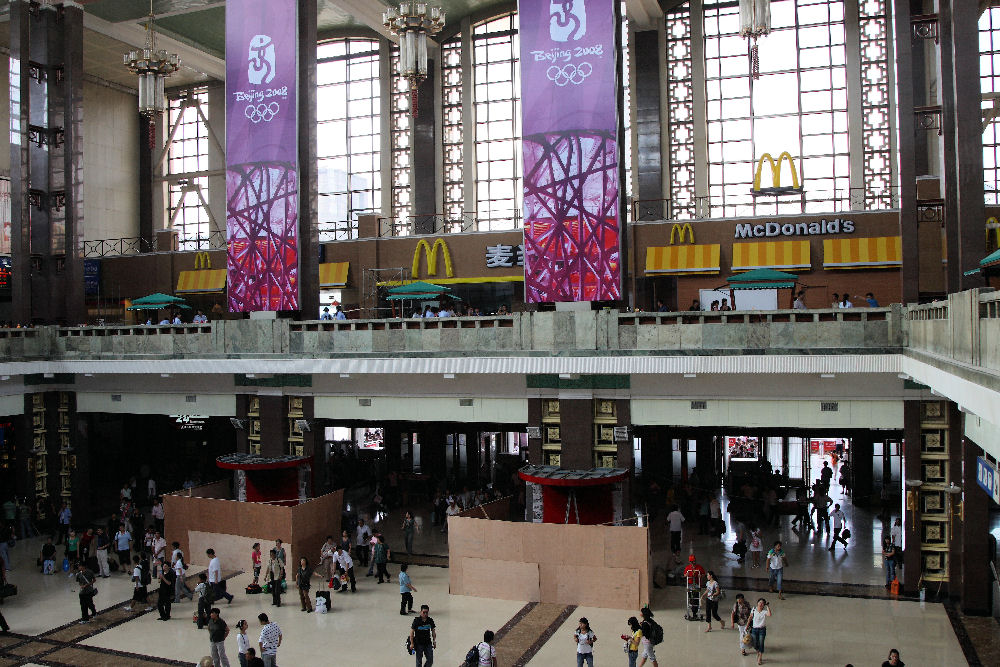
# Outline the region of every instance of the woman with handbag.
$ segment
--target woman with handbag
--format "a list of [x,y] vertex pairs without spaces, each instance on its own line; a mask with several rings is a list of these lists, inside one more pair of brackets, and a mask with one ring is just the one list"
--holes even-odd
[[714,572],[709,570],[706,575],[707,578],[704,591],[702,595],[705,599],[705,616],[708,626],[705,632],[711,632],[712,626],[712,619],[718,620],[722,629],[725,628],[724,621],[718,616],[718,608],[722,593],[721,587],[715,576]]
[[306,611],[308,614],[313,612],[312,603],[310,599],[310,595],[312,570],[309,565],[307,557],[301,557],[299,567],[296,573],[296,584],[299,592],[301,607],[301,611]]
[[285,571],[277,554],[276,549],[271,548],[269,560],[267,567],[266,581],[272,596],[272,606],[281,607],[281,601],[280,597],[282,590],[282,582],[285,578]]
[[733,629],[738,630],[739,635],[739,646],[741,650],[741,654],[745,657],[747,648],[752,642],[749,625],[751,613],[751,607],[742,593],[736,595],[735,602],[731,614],[731,621]]
[[757,652],[757,665],[763,664],[763,657],[765,645],[767,619],[773,615],[765,598],[759,598],[754,608],[751,612],[751,636],[753,641],[753,645]]

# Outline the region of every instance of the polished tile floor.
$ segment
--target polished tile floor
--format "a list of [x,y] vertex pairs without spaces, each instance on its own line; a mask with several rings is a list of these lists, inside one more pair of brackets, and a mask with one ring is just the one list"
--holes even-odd
[[[768,664],[809,665],[879,664],[891,647],[899,648],[907,664],[953,666],[967,663],[941,604],[859,599],[812,595],[790,595],[786,601],[773,600],[774,616],[769,627],[767,660]],[[269,595],[248,596],[238,593],[233,604],[222,606],[223,616],[230,624],[265,611],[282,627],[285,637],[279,656],[279,665],[308,665],[320,663],[398,665],[412,664],[403,647],[410,621],[398,615],[398,587],[362,577],[357,594],[333,594],[333,613],[322,615],[301,613],[295,594],[287,595],[281,609],[271,608]],[[521,609],[524,603],[448,595],[448,569],[413,566],[410,572],[419,591],[415,602],[429,604],[440,631],[436,665],[458,665],[483,629],[499,629]],[[207,635],[191,624],[192,602],[175,605],[170,623],[157,622],[155,612],[146,613],[82,640],[82,645],[136,653],[190,665],[208,653]],[[18,545],[11,579],[21,588],[18,596],[7,601],[2,608],[15,633],[38,635],[79,618],[73,582],[64,575],[43,576],[34,570],[32,541]],[[672,587],[656,591],[652,603],[667,638],[660,648],[661,664],[754,664],[754,657],[740,658],[733,630],[704,633],[704,624],[683,621],[683,589]],[[626,664],[619,638],[632,611],[576,608],[530,660],[531,665],[573,664],[571,633],[578,617],[587,615],[600,638],[596,652],[597,664]],[[99,581],[101,608],[128,599],[131,587],[123,574]],[[80,665],[132,665],[134,660],[95,652],[80,653]],[[237,575],[229,590],[242,591],[250,575]],[[230,657],[235,665],[235,635],[228,640]],[[737,591],[728,590],[722,616]],[[259,631],[253,621],[251,635],[255,642]],[[501,655],[523,655],[521,649]],[[31,664],[1,660],[2,664]],[[543,629],[527,628],[540,636]]]

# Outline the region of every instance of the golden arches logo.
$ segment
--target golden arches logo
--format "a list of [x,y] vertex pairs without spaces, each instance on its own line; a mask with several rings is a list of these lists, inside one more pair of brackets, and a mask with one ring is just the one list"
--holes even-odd
[[686,234],[688,238],[688,242],[693,244],[695,242],[693,229],[690,223],[674,223],[671,230],[669,241],[670,245],[675,245],[675,234],[678,234],[678,241],[683,244]]
[[206,251],[202,251],[197,253],[196,252],[194,267],[196,270],[201,269],[211,269],[211,261],[210,254]]
[[[794,159],[788,151],[784,151],[779,156],[776,162],[769,153],[764,153],[758,160],[754,178],[752,192],[756,194],[779,194],[783,192],[798,192],[802,190],[798,172],[796,169]],[[787,159],[791,173],[792,183],[790,187],[781,188],[781,165]],[[762,174],[765,161],[770,165],[772,178],[772,188],[761,188]]]
[[435,276],[437,267],[437,253],[440,246],[443,253],[446,276],[451,279],[454,275],[452,262],[449,249],[445,241],[439,238],[435,240],[432,247],[425,239],[421,239],[417,244],[415,248],[412,261],[411,274],[414,278],[418,277],[420,264],[420,251],[423,247],[427,268],[427,276]]

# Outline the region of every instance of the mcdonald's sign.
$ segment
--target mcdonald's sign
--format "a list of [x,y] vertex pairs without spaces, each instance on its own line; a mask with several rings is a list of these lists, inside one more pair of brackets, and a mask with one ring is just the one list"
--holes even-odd
[[675,234],[678,234],[678,241],[683,244],[686,234],[689,243],[693,244],[695,242],[693,229],[690,223],[673,223],[669,239],[670,246],[675,244]]
[[423,248],[427,269],[426,276],[435,276],[437,267],[437,254],[439,247],[443,252],[446,277],[452,278],[454,274],[452,262],[447,243],[441,238],[435,240],[432,246],[423,238],[416,245],[413,255],[411,271],[412,277],[417,278],[419,274],[420,262],[420,254],[421,248]]
[[[760,195],[800,194],[803,190],[799,175],[792,157],[789,152],[785,151],[778,156],[777,163],[769,153],[764,153],[760,158],[757,163],[751,194],[755,196]],[[792,180],[791,186],[781,187],[781,165],[787,158]],[[765,161],[770,165],[772,178],[772,187],[762,188],[762,172]]]
[[209,253],[206,251],[201,251],[196,253],[194,267],[196,270],[201,269],[211,269],[211,259]]

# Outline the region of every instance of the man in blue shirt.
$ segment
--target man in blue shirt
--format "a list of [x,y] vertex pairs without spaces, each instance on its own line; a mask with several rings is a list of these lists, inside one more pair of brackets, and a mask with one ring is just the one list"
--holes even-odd
[[870,292],[866,294],[866,301],[868,306],[874,308],[879,307],[879,304],[872,293]]
[[132,536],[126,529],[124,523],[122,523],[114,537],[115,548],[118,553],[121,570],[125,575],[132,575],[128,566],[131,560],[130,555],[130,547],[132,540]]
[[400,589],[401,598],[400,615],[406,615],[413,611],[413,600],[412,593],[418,590],[413,586],[409,575],[407,574],[408,564],[404,563],[400,567],[398,578]]

